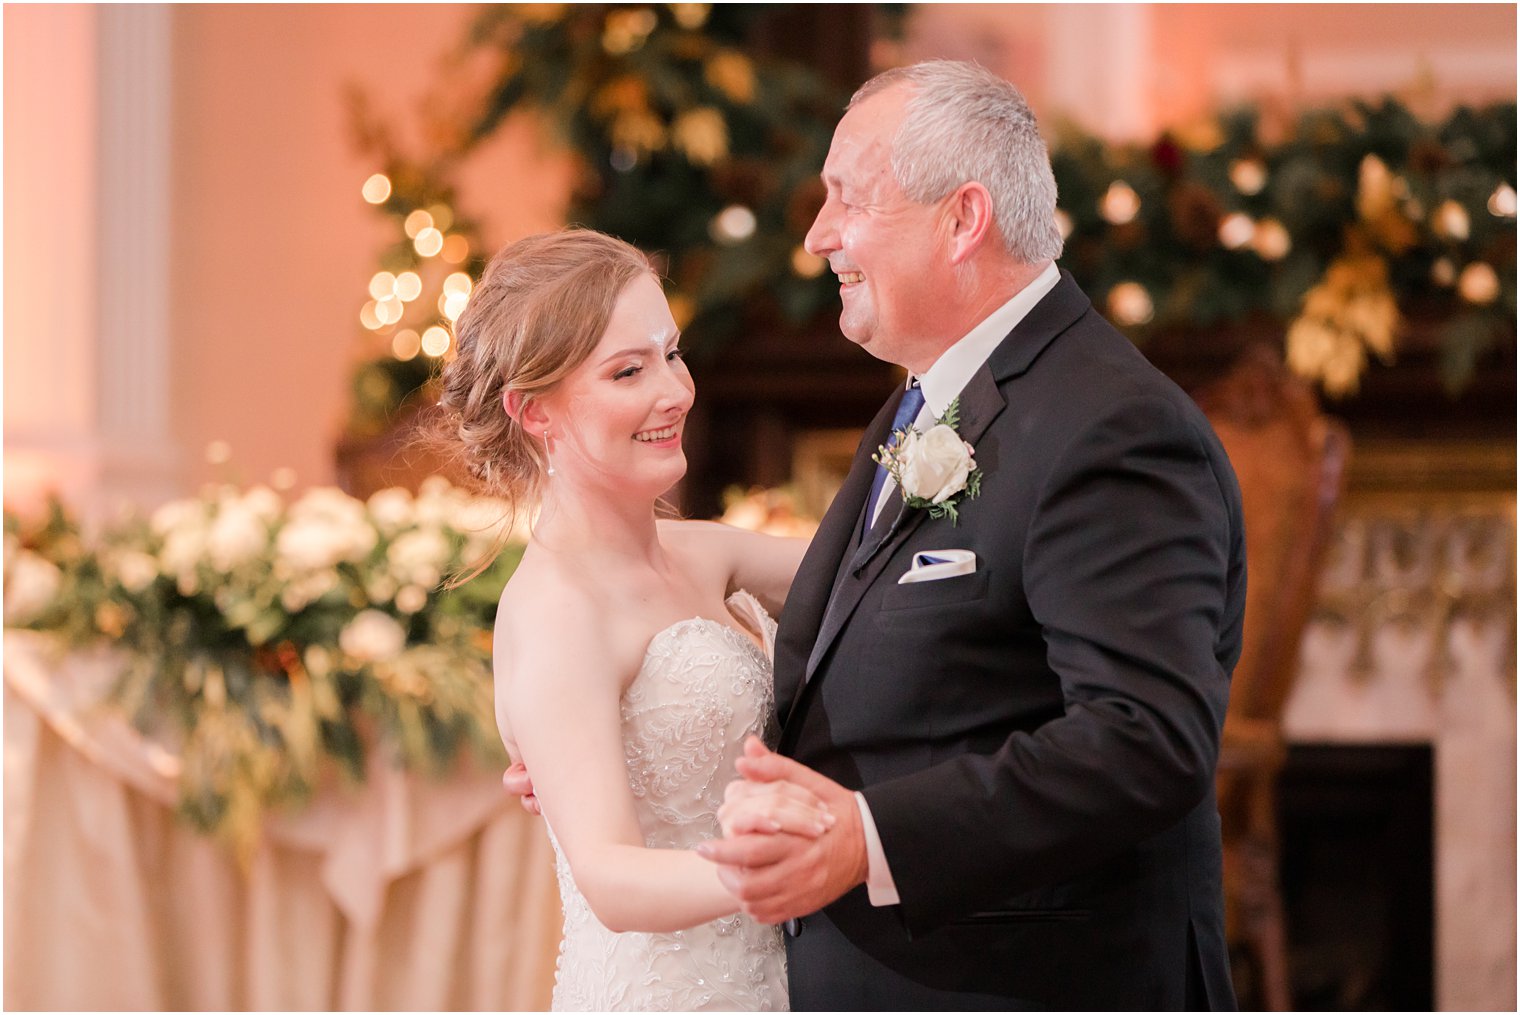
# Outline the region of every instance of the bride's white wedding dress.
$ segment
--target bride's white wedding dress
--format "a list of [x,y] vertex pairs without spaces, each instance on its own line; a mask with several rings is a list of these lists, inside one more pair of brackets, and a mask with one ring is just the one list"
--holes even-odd
[[[747,735],[765,735],[773,713],[771,655],[776,625],[752,596],[741,591],[728,598],[729,609],[763,637],[764,651],[736,628],[704,617],[680,621],[652,637],[640,669],[622,698],[623,737],[628,775],[646,846],[653,848],[687,848],[721,834],[716,814]],[[557,872],[565,920],[552,1006],[559,1011],[787,1010],[788,1004],[783,947],[778,928],[760,924],[740,914],[674,933],[611,932],[597,920],[577,887],[556,841]]]

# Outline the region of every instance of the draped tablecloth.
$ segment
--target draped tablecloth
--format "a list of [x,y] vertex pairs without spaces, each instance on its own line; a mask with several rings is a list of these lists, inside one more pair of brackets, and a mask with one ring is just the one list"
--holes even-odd
[[4,1002],[6,1009],[238,1010],[530,1010],[547,1008],[561,928],[551,849],[541,822],[526,815],[501,791],[500,773],[465,764],[441,782],[407,775],[373,752],[364,786],[326,789],[297,814],[272,815],[247,869],[224,847],[175,818],[177,759],[98,702],[120,663],[110,652],[68,653],[46,636],[8,630],[4,648]]

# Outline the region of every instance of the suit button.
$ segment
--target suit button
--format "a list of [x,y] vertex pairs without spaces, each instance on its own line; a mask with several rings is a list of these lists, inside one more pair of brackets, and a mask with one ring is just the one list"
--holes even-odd
[[792,918],[784,922],[784,930],[787,935],[794,938],[799,937],[803,927],[803,921],[798,918]]

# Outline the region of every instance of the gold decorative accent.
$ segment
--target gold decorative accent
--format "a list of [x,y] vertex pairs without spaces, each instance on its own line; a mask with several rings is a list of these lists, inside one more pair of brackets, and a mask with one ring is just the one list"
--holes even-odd
[[1426,666],[1425,676],[1433,696],[1440,693],[1455,664],[1450,642],[1454,626],[1463,620],[1503,625],[1508,632],[1498,670],[1507,674],[1512,695],[1516,678],[1516,502],[1513,494],[1439,494],[1406,492],[1395,499],[1386,495],[1349,498],[1333,539],[1322,577],[1315,617],[1318,623],[1353,627],[1357,635],[1352,675],[1369,680],[1374,671],[1373,646],[1379,631],[1391,625],[1426,630],[1434,647]]

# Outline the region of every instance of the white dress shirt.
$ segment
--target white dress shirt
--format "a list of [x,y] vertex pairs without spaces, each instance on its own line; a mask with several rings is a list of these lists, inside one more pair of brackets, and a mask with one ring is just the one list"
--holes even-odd
[[[912,425],[921,431],[941,417],[999,344],[1027,314],[1059,282],[1060,272],[1052,261],[1036,278],[944,352],[932,366],[917,378],[923,392],[925,403]],[[864,795],[858,791],[855,795],[862,820],[868,859],[867,889],[870,903],[874,906],[895,905],[900,900],[875,824]],[[896,488],[896,483],[888,473],[871,517],[873,525]]]

